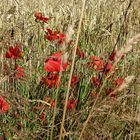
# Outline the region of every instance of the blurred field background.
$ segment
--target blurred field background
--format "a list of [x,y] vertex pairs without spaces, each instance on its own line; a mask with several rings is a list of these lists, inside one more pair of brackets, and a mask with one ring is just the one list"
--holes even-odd
[[[0,116],[0,140],[50,140],[50,134],[52,123],[53,110],[49,108],[46,112],[48,116],[46,117],[47,125],[43,126],[39,118],[38,113],[35,112],[32,107],[37,104],[30,98],[31,94],[33,99],[35,99],[36,95],[38,100],[40,95],[42,101],[44,94],[51,95],[54,99],[57,89],[38,89],[36,87],[45,73],[42,69],[45,58],[57,49],[49,48],[50,44],[44,41],[40,25],[35,21],[34,14],[35,11],[41,11],[46,16],[51,18],[48,25],[43,25],[47,28],[50,27],[55,30],[59,30],[62,32],[66,33],[69,25],[73,25],[74,33],[73,38],[75,40],[80,18],[83,1],[81,0],[31,0],[0,0],[0,96],[5,96],[10,105],[10,109],[8,113]],[[114,48],[121,49],[130,38],[140,33],[140,0],[87,0],[85,7],[82,23],[79,41],[78,44],[81,48],[88,56],[93,55],[99,56],[104,60],[106,60]],[[95,107],[94,114],[91,118],[87,126],[81,139],[86,140],[140,140],[140,67],[140,42],[137,42],[133,47],[132,51],[127,54],[123,61],[120,62],[118,66],[122,70],[119,76],[126,77],[129,75],[135,76],[135,78],[125,90],[123,90],[117,100],[107,99],[102,103],[101,98]],[[77,140],[79,137],[85,121],[90,111],[90,100],[79,110],[67,112],[63,140]],[[22,44],[23,56],[26,61],[17,63],[26,68],[26,77],[20,80],[14,85],[16,83],[9,84],[10,76],[13,72],[10,67],[14,62],[6,59],[4,55],[9,46],[13,45],[18,42],[18,43]],[[84,74],[82,78],[86,77],[87,81],[82,81],[78,91],[89,83],[88,79],[93,72],[80,67],[87,61],[83,61],[76,59],[74,73],[78,75]],[[55,126],[53,136],[53,140],[58,139],[59,135],[59,130],[61,122],[62,114],[57,112]],[[65,93],[67,89],[67,84],[64,79],[63,84],[60,90],[61,94]],[[67,48],[71,61],[73,46]],[[69,92],[76,92],[72,88]],[[84,88],[84,93],[88,92],[88,90]],[[65,77],[68,77],[68,72]]]

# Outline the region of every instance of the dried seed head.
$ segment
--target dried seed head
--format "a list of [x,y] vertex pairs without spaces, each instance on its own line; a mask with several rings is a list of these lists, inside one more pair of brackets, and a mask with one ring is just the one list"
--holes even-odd
[[66,44],[70,42],[71,39],[73,34],[74,34],[74,31],[72,25],[69,25],[68,30],[66,34]]
[[135,77],[133,76],[129,76],[127,77],[126,77],[123,83],[117,88],[112,92],[109,94],[114,94],[119,91],[119,92],[126,88],[126,86],[127,88],[130,83]]
[[72,25],[69,25],[68,30],[66,34],[66,39],[61,48],[62,53],[63,51],[62,59],[62,63],[67,63],[68,61],[68,52],[67,54],[66,49],[68,44],[71,40],[72,36],[74,33],[74,31]]
[[136,44],[137,44],[140,39],[140,34],[138,34],[133,37],[134,38],[129,39],[125,46],[122,48],[120,48],[122,49],[116,52],[115,61],[117,62],[121,59],[124,54],[126,54],[132,50],[132,46]]
[[127,86],[135,77],[136,76],[134,76],[128,76],[125,78],[125,82]]
[[62,57],[62,63],[64,64],[68,62],[68,53],[67,52],[63,54]]

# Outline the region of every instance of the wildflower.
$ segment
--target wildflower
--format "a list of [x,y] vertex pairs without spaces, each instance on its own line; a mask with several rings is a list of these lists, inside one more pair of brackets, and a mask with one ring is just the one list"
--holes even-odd
[[24,73],[25,69],[24,68],[17,65],[15,71],[16,69],[15,76],[17,79],[18,79],[25,76],[25,71]]
[[9,104],[5,101],[3,97],[0,96],[0,113],[6,113],[9,109]]
[[47,29],[47,32],[45,36],[43,37],[46,39],[50,41],[54,41],[58,39],[59,39],[59,32],[58,31],[54,31],[54,33],[51,29]]
[[88,62],[88,64],[91,68],[95,66],[96,66],[96,70],[99,71],[97,70],[102,70],[104,62],[103,64],[103,62],[99,57],[95,56],[91,56],[90,58],[90,62]]
[[111,63],[107,63],[104,68],[104,73],[107,74],[112,70],[113,66]]
[[78,100],[68,100],[68,104],[67,105],[68,109],[74,109],[76,107]]
[[52,72],[50,75],[42,78],[41,83],[42,84],[44,84],[50,88],[56,87],[59,86],[60,82],[59,83],[59,78],[58,74],[53,74]]
[[72,74],[71,85],[73,86],[77,85],[79,81],[79,78],[77,76],[73,75]]
[[68,65],[68,62],[63,63],[62,60],[62,53],[60,52],[56,52],[58,53],[54,53],[50,58],[45,61],[44,70],[48,72],[59,72],[61,69],[61,71],[65,71]]
[[35,15],[36,19],[46,23],[48,23],[49,18],[42,16],[44,15],[40,12],[35,12],[34,17]]
[[57,44],[62,44],[66,38],[66,35],[64,34],[59,34],[59,42],[58,40]]
[[114,85],[119,86],[123,84],[124,80],[124,78],[119,78],[113,81],[113,83]]
[[40,12],[37,12],[37,10],[34,14],[34,16],[37,17],[35,18],[40,20],[43,16],[44,15]]
[[10,58],[17,59],[21,57],[21,52],[18,46],[14,46],[16,47],[10,47],[6,53],[6,55],[5,53],[6,58]]
[[93,77],[91,80],[91,84],[97,86],[97,88],[100,84],[100,80],[96,77]]
[[46,34],[45,33],[44,38],[50,41],[50,42],[58,40],[57,41],[59,42],[55,43],[59,45],[63,43],[66,38],[66,35],[62,33],[59,33],[59,31],[52,31],[52,30],[48,28]]

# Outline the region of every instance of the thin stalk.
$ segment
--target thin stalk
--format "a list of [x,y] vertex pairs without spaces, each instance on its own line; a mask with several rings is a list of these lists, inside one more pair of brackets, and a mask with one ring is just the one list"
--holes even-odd
[[[55,106],[54,107],[53,116],[51,129],[50,140],[53,140],[53,136],[54,126],[55,119],[57,107],[58,94],[60,87],[59,85],[56,92]],[[60,82],[62,75],[62,69],[59,74],[58,82],[59,81]]]
[[81,28],[83,16],[85,7],[86,0],[84,0],[82,10],[80,19],[79,24],[77,35],[77,36],[74,49],[72,63],[69,77],[70,77],[68,82],[68,86],[66,94],[65,102],[63,114],[62,119],[60,131],[59,140],[63,139],[62,138],[62,134],[64,125],[64,122],[66,114],[68,100],[69,94],[71,83],[72,76],[74,68],[76,53],[77,47],[79,39]]
[[96,97],[96,98],[90,112],[85,122],[84,122],[82,130],[80,134],[79,140],[81,140],[83,133],[90,119],[93,114],[93,111],[96,104],[98,100],[102,90],[104,86],[105,82],[107,78],[106,78],[103,83],[103,85],[102,85],[98,94]]

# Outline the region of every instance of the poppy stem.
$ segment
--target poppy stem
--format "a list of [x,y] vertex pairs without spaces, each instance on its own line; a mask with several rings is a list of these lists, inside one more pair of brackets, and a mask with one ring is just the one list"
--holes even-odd
[[14,73],[13,78],[14,90],[16,93],[16,63],[17,63],[15,58],[14,63]]

